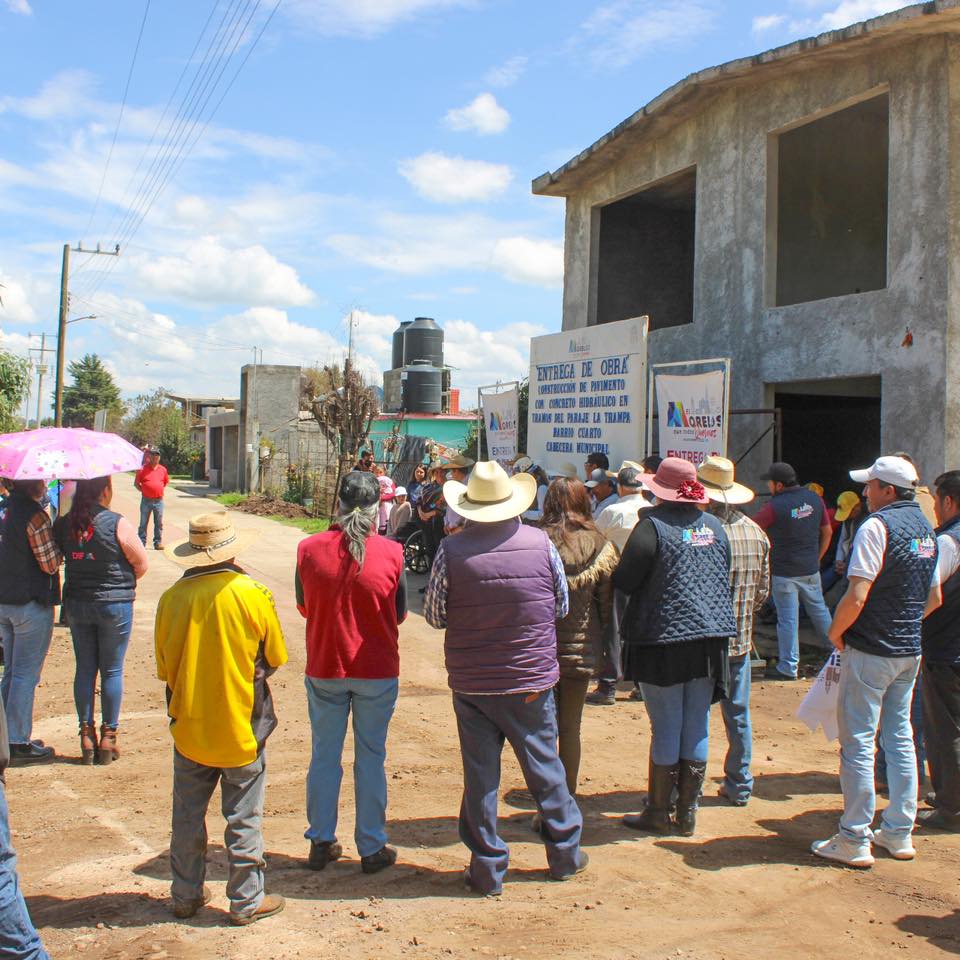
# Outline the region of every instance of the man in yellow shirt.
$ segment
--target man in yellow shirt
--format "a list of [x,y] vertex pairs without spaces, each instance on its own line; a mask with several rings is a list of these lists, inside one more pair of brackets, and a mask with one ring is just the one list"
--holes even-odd
[[192,917],[212,896],[204,884],[207,838],[205,819],[210,798],[220,782],[229,866],[227,889],[232,924],[245,925],[280,912],[285,905],[281,895],[264,895],[262,820],[265,784],[265,741],[278,724],[266,678],[288,660],[283,635],[271,592],[236,565],[235,557],[253,538],[236,532],[226,512],[197,516],[189,522],[189,539],[164,548],[166,557],[188,569],[182,578],[162,595],[156,611],[155,646],[159,679],[166,681],[168,711],[174,744],[173,824],[170,848],[173,912],[180,919]]

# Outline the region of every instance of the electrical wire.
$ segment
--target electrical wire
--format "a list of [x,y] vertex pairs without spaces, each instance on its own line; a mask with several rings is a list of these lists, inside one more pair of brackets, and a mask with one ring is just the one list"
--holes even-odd
[[112,140],[102,174],[96,198],[83,234],[87,234],[90,229],[99,206],[103,190],[120,129],[134,70],[141,44],[150,8],[151,0],[146,0],[145,7],[126,80],[117,121]]

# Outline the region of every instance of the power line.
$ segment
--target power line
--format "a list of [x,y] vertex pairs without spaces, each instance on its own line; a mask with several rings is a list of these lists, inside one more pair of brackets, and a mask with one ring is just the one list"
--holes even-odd
[[117,121],[112,140],[104,167],[96,198],[87,223],[84,229],[84,235],[88,232],[92,224],[100,202],[107,175],[118,136],[133,74],[145,28],[150,7],[151,0],[146,0],[145,7],[126,80]]

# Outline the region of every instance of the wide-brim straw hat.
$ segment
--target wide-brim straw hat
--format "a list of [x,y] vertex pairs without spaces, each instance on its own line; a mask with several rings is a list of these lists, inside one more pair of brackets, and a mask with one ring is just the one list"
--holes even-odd
[[548,478],[556,478],[577,479],[579,475],[577,468],[572,462],[563,462],[558,466],[547,471]]
[[709,502],[705,487],[698,481],[696,469],[689,461],[674,457],[668,457],[663,460],[654,476],[644,475],[640,479],[644,487],[652,492],[661,501],[695,504],[700,504]]
[[475,461],[461,454],[455,456],[446,460],[443,465],[447,468],[464,469],[468,469],[474,466]]
[[537,482],[531,474],[521,473],[510,477],[497,462],[477,462],[467,484],[457,481],[447,481],[443,488],[444,498],[449,508],[466,519],[481,523],[491,523],[515,518],[527,510],[536,498]]
[[189,521],[189,537],[164,547],[164,555],[178,565],[191,568],[218,564],[232,559],[258,539],[258,534],[251,531],[237,532],[227,512],[200,514]]
[[703,485],[709,498],[714,501],[735,505],[741,505],[752,501],[755,497],[754,491],[742,484],[735,482],[735,465],[727,458],[711,455],[701,466],[698,471],[698,478]]

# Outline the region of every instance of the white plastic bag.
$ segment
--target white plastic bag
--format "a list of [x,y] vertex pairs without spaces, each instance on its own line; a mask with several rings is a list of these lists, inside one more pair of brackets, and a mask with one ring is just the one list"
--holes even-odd
[[834,650],[797,710],[796,716],[813,732],[820,725],[828,742],[837,740],[839,736],[837,713],[839,684],[842,665],[840,651]]

